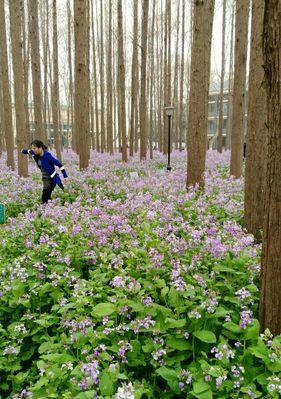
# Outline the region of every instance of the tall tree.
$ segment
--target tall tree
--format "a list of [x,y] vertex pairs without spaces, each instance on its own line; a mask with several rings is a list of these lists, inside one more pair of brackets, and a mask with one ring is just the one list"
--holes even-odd
[[107,151],[111,154],[113,154],[113,114],[112,116],[113,108],[113,98],[112,75],[112,0],[109,0],[109,13],[108,17],[109,21],[108,28],[108,45],[107,68]]
[[191,60],[190,93],[188,119],[188,135],[187,148],[188,152],[187,173],[187,187],[197,183],[202,187],[204,184],[204,177],[206,153],[208,113],[208,100],[210,73],[210,59],[212,30],[214,11],[214,0],[206,0],[194,3],[194,13],[193,38]]
[[243,168],[243,154],[244,132],[244,112],[245,90],[246,69],[247,53],[248,32],[249,10],[250,0],[236,0],[236,19],[235,42],[235,53],[234,74],[233,105],[233,113],[231,135],[231,149],[230,172],[235,178],[239,178],[242,174]]
[[175,106],[174,116],[173,121],[174,121],[173,126],[174,124],[173,133],[173,140],[175,144],[175,148],[178,149],[179,145],[179,136],[178,132],[179,124],[179,120],[178,95],[179,77],[178,79],[179,71],[179,38],[180,16],[180,1],[178,2],[177,11],[176,33],[175,59],[174,64],[174,84],[173,103]]
[[49,140],[49,134],[50,130],[49,128],[49,124],[47,120],[48,96],[48,59],[49,37],[49,1],[40,3],[41,27],[41,37],[43,53],[43,61],[44,73],[43,80],[44,78],[43,87],[43,122],[47,137]]
[[93,69],[94,91],[95,116],[95,123],[96,137],[95,135],[96,141],[96,149],[99,153],[100,151],[100,141],[99,126],[99,122],[98,101],[98,91],[97,76],[96,55],[96,41],[95,34],[94,13],[94,7],[93,0],[91,0],[91,9],[92,31],[92,45]]
[[22,21],[23,47],[24,69],[24,99],[25,115],[26,129],[29,142],[31,137],[30,131],[29,114],[28,94],[29,74],[29,67],[30,49],[30,45],[29,38],[27,38],[26,19],[26,12],[24,3],[23,2],[23,7],[21,8],[22,14]]
[[224,91],[224,87],[225,65],[225,40],[226,12],[226,0],[223,0],[223,12],[222,33],[222,50],[221,71],[221,83],[220,87],[219,106],[219,113],[218,134],[218,152],[222,154],[223,140],[223,111]]
[[154,158],[153,157],[153,148],[154,130],[153,121],[154,117],[153,112],[153,99],[155,102],[155,98],[153,96],[153,90],[155,86],[154,62],[154,43],[155,31],[154,33],[155,27],[155,14],[156,0],[153,0],[152,7],[152,17],[151,28],[150,55],[150,104],[149,131],[149,141],[150,159]]
[[247,138],[246,160],[245,177],[245,226],[249,233],[254,234],[258,239],[258,232],[263,227],[264,205],[264,188],[266,152],[265,150],[267,133],[265,124],[266,120],[266,93],[263,81],[264,74],[263,69],[262,36],[264,9],[264,0],[256,0],[252,5],[252,21],[251,44],[249,87],[248,117]]
[[57,27],[57,4],[56,0],[53,0],[53,4],[52,8],[53,12],[53,74],[52,97],[52,108],[54,136],[54,141],[57,157],[57,158],[61,160],[61,140],[60,133],[59,114],[59,110],[60,106],[59,101],[59,82],[58,59],[58,50]]
[[128,159],[127,152],[127,148],[126,125],[126,117],[125,94],[125,63],[124,58],[123,35],[123,19],[122,0],[118,0],[118,69],[119,101],[119,119],[120,121],[119,126],[121,131],[122,153],[122,160],[126,163]]
[[179,112],[179,150],[182,151],[183,133],[183,98],[184,78],[184,65],[185,67],[184,58],[184,51],[185,45],[184,47],[185,39],[184,41],[185,35],[185,0],[182,0],[182,22],[181,41],[182,39],[181,46],[181,64],[180,81],[180,85]]
[[[165,26],[165,36],[164,41],[165,45],[164,56],[164,74],[165,78],[164,83],[164,107],[171,106],[171,67],[171,0],[166,0]],[[163,149],[163,153],[167,155],[168,149],[168,118],[164,116],[164,132]]]
[[134,150],[134,141],[136,133],[135,132],[137,128],[135,115],[137,112],[137,79],[138,57],[138,0],[134,0],[134,14],[133,37],[133,52],[132,57],[131,80],[131,107],[130,130],[130,139],[129,152],[130,156],[133,156]]
[[281,12],[280,1],[270,0],[263,3],[265,7],[264,20],[263,42],[264,56],[264,62],[267,97],[268,150],[267,155],[266,187],[264,232],[263,241],[262,260],[261,281],[260,314],[261,330],[269,329],[273,335],[281,334],[281,226],[281,126],[281,114],[280,110],[281,88],[280,82],[281,76]]
[[4,150],[4,113],[3,104],[2,91],[2,87],[1,76],[0,79],[0,158]]
[[234,32],[235,10],[235,2],[233,2],[233,4],[231,8],[231,28],[230,49],[229,62],[228,95],[228,99],[227,120],[226,145],[226,149],[230,149],[231,145],[231,135],[232,119],[233,92],[233,42]]
[[74,108],[73,103],[74,105],[73,94],[73,77],[72,56],[72,42],[71,17],[71,13],[70,0],[67,0],[67,10],[68,32],[68,57],[69,79],[69,98],[70,108],[71,122],[71,139],[72,147],[76,152],[77,150],[77,144],[75,140],[74,125]]
[[4,1],[0,1],[0,22],[1,20],[0,29],[0,55],[1,63],[0,61],[1,83],[3,104],[4,128],[5,137],[7,152],[7,165],[13,169],[14,169],[14,157],[13,153],[14,147],[14,136],[12,116],[12,111],[11,96],[9,82],[9,74],[8,63],[7,48],[6,27],[5,12]]
[[29,0],[29,33],[31,49],[32,80],[33,93],[34,115],[34,122],[36,134],[37,138],[45,142],[47,139],[45,130],[43,127],[42,105],[41,84],[41,77],[40,54],[39,36],[38,15],[38,0]]
[[74,107],[75,117],[75,133],[80,135],[78,136],[79,150],[79,164],[80,170],[87,168],[89,164],[88,152],[89,138],[89,102],[88,79],[88,74],[89,70],[87,64],[88,60],[87,51],[88,53],[87,41],[88,33],[87,2],[83,0],[74,0],[74,25],[75,29],[74,33],[75,37],[75,103]]
[[146,94],[146,90],[147,70],[146,72],[147,64],[147,42],[148,20],[148,16],[149,0],[142,0],[142,22],[141,45],[141,86],[140,109],[140,159],[142,160],[146,159],[147,145],[147,119]]
[[104,49],[103,30],[103,0],[100,0],[100,59],[99,57],[100,63],[100,93],[101,119],[101,150],[102,154],[106,149],[105,122],[105,114],[104,110],[105,106],[104,85],[104,54],[103,47]]
[[26,147],[28,144],[25,116],[24,97],[24,68],[23,61],[22,28],[22,14],[23,0],[15,0],[13,3],[9,2],[10,18],[10,24],[12,47],[13,74],[14,76],[14,95],[16,119],[16,130],[18,162],[18,174],[23,177],[27,177],[28,173],[28,158],[21,153],[21,149]]

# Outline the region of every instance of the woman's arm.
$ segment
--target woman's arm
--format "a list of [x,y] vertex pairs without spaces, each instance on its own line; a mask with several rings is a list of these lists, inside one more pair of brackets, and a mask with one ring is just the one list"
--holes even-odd
[[58,160],[54,157],[53,157],[51,153],[48,153],[48,156],[51,161],[57,166],[59,167],[65,179],[66,177],[67,179],[67,174],[64,167],[59,160]]
[[22,154],[28,155],[26,154],[34,155],[36,154],[32,151],[34,150],[27,149],[23,149],[21,150]]

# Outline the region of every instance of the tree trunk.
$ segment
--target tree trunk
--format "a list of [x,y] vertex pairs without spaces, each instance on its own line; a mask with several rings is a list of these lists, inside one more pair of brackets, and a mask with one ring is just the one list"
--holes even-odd
[[12,47],[14,86],[14,99],[15,103],[17,142],[18,166],[18,172],[19,176],[26,177],[28,176],[28,160],[26,156],[21,153],[21,149],[27,147],[28,145],[25,116],[24,99],[24,73],[22,43],[22,38],[21,34],[22,30],[22,14],[23,0],[15,0],[13,3],[9,2],[10,16],[10,24]]
[[39,40],[38,15],[38,0],[29,0],[29,33],[31,48],[32,79],[33,87],[34,118],[34,122],[37,140],[38,138],[44,142],[48,141],[47,140],[45,129],[43,128],[42,109],[41,81],[40,51]]
[[104,96],[104,53],[103,49],[104,45],[103,40],[103,0],[101,0],[100,3],[100,10],[101,14],[100,19],[100,68],[100,94],[101,116],[101,150],[102,154],[106,150],[105,121],[105,114],[104,110],[105,106],[104,105],[105,101]]
[[30,135],[30,127],[29,118],[30,120],[29,112],[28,95],[29,73],[30,43],[29,38],[26,37],[26,14],[24,4],[23,2],[23,6],[21,10],[22,12],[22,17],[23,39],[23,46],[24,68],[24,99],[25,115],[26,129],[28,142],[30,143]]
[[54,139],[54,143],[57,156],[58,159],[61,160],[61,139],[60,135],[59,114],[59,85],[58,62],[58,55],[57,32],[57,17],[56,6],[57,8],[56,0],[53,0],[53,8],[52,6],[53,12],[53,75],[52,98],[52,109],[53,119]]
[[273,0],[269,0],[265,2],[263,41],[264,55],[264,63],[267,97],[268,150],[267,155],[266,189],[265,206],[265,216],[262,258],[260,310],[260,314],[261,330],[269,329],[273,335],[281,334],[281,226],[281,114],[280,109],[281,87],[280,83],[281,75],[281,10],[280,3]]
[[149,0],[143,0],[142,5],[142,22],[141,45],[141,87],[140,110],[140,160],[146,160],[147,144],[147,110],[146,103],[147,99],[146,92],[146,83],[147,75],[146,77],[147,57],[147,38],[148,18],[148,14]]
[[152,11],[151,33],[151,39],[150,58],[151,62],[150,63],[150,70],[151,68],[150,75],[150,113],[149,124],[150,122],[149,129],[149,141],[150,159],[153,159],[153,141],[155,142],[154,126],[153,121],[154,117],[153,112],[153,105],[155,102],[155,96],[153,99],[153,90],[155,86],[154,60],[154,52],[155,22],[155,12],[156,0],[153,0]]
[[230,170],[230,174],[236,178],[238,178],[242,175],[243,169],[243,153],[244,131],[244,112],[245,90],[245,86],[247,53],[248,31],[249,9],[249,0],[237,0],[236,5],[236,19],[235,42],[235,60],[234,67],[233,112],[231,138],[231,151]]
[[224,91],[224,87],[225,65],[225,36],[226,14],[226,0],[223,0],[223,13],[222,34],[222,53],[221,74],[221,79],[219,103],[219,113],[218,134],[218,152],[222,154],[223,142],[223,109]]
[[121,129],[122,151],[122,159],[125,163],[128,160],[127,155],[127,149],[126,126],[126,118],[125,95],[125,64],[124,60],[123,37],[123,19],[122,4],[122,0],[118,0],[118,54],[119,76],[118,80],[119,84],[119,101],[120,123],[119,125]]
[[187,174],[187,187],[198,183],[202,188],[204,185],[204,179],[206,152],[208,116],[208,100],[210,73],[210,59],[212,30],[214,10],[214,0],[206,0],[194,3],[193,45],[192,43],[191,66],[189,107],[188,118],[188,143],[187,147],[188,151]]
[[1,61],[0,65],[1,73],[1,80],[3,105],[4,127],[5,137],[7,152],[7,166],[12,168],[14,171],[14,156],[13,152],[14,148],[14,136],[12,116],[12,111],[11,96],[9,82],[8,62],[7,49],[6,26],[5,14],[4,1],[0,1],[0,22],[1,20],[0,29],[0,57]]
[[75,107],[74,105],[75,113],[75,130],[76,134],[79,133],[79,137],[78,141],[79,145],[79,164],[80,170],[86,169],[89,164],[88,152],[89,134],[89,109],[88,72],[89,72],[87,63],[88,59],[87,52],[88,51],[87,44],[88,30],[87,7],[87,3],[83,0],[75,0],[74,2],[75,50]]
[[[166,0],[165,26],[165,35],[164,44],[165,48],[164,53],[164,75],[165,79],[164,80],[164,107],[171,106],[171,0]],[[168,149],[168,119],[164,113],[164,126],[163,149],[163,153],[167,155]]]
[[0,79],[0,157],[1,157],[4,150],[4,113],[3,104],[2,91],[2,87],[1,76]]
[[109,0],[109,21],[108,42],[108,46],[107,69],[107,151],[113,156],[113,118],[112,114],[113,110],[113,99],[112,76],[112,0]]
[[130,148],[129,153],[132,157],[134,153],[134,148],[135,132],[137,127],[135,125],[136,120],[135,118],[135,114],[137,111],[136,101],[137,95],[136,87],[137,89],[137,79],[138,57],[138,47],[137,49],[138,41],[138,0],[134,0],[134,16],[133,39],[133,51],[132,58],[131,81],[131,107],[130,130]]
[[184,57],[185,29],[185,0],[182,0],[182,29],[181,36],[182,40],[181,55],[181,67],[180,88],[180,97],[179,102],[180,106],[179,113],[179,150],[182,151],[183,133],[183,97],[184,77],[184,65],[185,65],[184,61]]
[[247,133],[246,161],[245,176],[245,226],[248,232],[253,234],[258,238],[260,228],[262,230],[264,213],[264,199],[265,159],[267,143],[266,141],[267,135],[267,131],[265,126],[266,118],[266,93],[263,81],[264,74],[263,69],[262,38],[262,31],[264,12],[264,0],[256,0],[252,6],[252,17],[251,50],[249,84],[248,124]]
[[173,138],[172,142],[174,142],[176,150],[179,146],[179,136],[178,132],[179,126],[179,111],[178,102],[179,104],[178,94],[179,78],[178,80],[179,70],[179,41],[180,11],[180,1],[178,2],[177,13],[176,34],[175,58],[174,69],[174,84],[173,103],[175,107],[173,119]]
[[74,120],[73,93],[73,78],[72,57],[72,50],[71,29],[71,13],[70,0],[68,0],[67,3],[68,28],[68,57],[69,79],[69,94],[70,108],[70,112],[71,118],[69,118],[71,121],[71,146],[74,151],[77,151],[77,144],[75,140]]
[[231,31],[230,48],[229,69],[228,93],[228,100],[227,121],[226,143],[226,149],[230,150],[231,144],[231,135],[232,119],[233,111],[232,113],[233,105],[233,44],[234,28],[235,6],[235,2],[233,2],[233,4],[231,14]]
[[98,101],[98,92],[97,77],[96,56],[96,45],[94,21],[94,7],[93,0],[91,0],[91,6],[92,26],[92,46],[93,66],[93,70],[94,90],[94,95],[95,111],[96,141],[96,149],[99,153],[100,151],[100,143],[99,126],[99,122]]

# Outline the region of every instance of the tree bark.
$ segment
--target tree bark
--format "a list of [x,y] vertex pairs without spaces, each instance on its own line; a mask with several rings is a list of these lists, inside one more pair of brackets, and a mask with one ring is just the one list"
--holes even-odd
[[210,59],[212,30],[214,10],[214,0],[197,1],[194,5],[193,44],[192,43],[191,65],[190,88],[190,93],[188,119],[188,143],[187,147],[188,151],[187,174],[187,188],[198,183],[200,187],[204,187],[204,179],[206,152],[208,116],[208,100],[210,73]]
[[9,83],[9,75],[8,62],[7,49],[6,26],[5,14],[4,1],[0,1],[0,22],[1,20],[0,29],[0,57],[1,61],[0,65],[1,75],[1,81],[3,105],[4,127],[4,131],[7,153],[7,166],[14,170],[14,156],[13,152],[14,148],[14,136],[12,116],[12,112],[11,95]]
[[57,156],[58,159],[61,160],[61,140],[59,120],[59,106],[60,108],[59,99],[59,84],[58,61],[58,54],[57,31],[57,14],[56,10],[57,8],[57,4],[56,0],[53,0],[53,8],[52,6],[53,12],[53,74],[52,97],[52,109],[53,119],[54,139],[54,143]]
[[153,95],[155,84],[154,62],[154,53],[155,21],[155,12],[156,0],[153,0],[152,9],[151,35],[150,60],[150,94],[150,107],[149,128],[149,143],[150,159],[153,159],[153,140],[155,143],[155,137],[153,119],[154,119],[153,110],[153,104],[155,104],[155,97],[153,97]]
[[280,1],[269,0],[264,3],[265,4],[263,39],[265,78],[267,95],[268,150],[267,155],[266,188],[264,233],[262,255],[261,285],[260,302],[260,316],[261,330],[269,329],[273,335],[281,334],[281,225],[281,114],[280,110],[281,88],[280,82],[281,76],[281,10]]
[[119,126],[121,131],[122,149],[122,161],[126,163],[128,159],[127,154],[127,149],[126,126],[126,117],[125,94],[125,63],[124,58],[123,35],[123,17],[122,4],[122,0],[118,0],[118,57],[119,75],[118,79],[119,87],[119,110],[120,114],[119,115],[120,121]]
[[184,47],[185,37],[185,0],[182,0],[182,27],[181,38],[182,42],[181,51],[181,66],[180,87],[180,97],[179,102],[180,106],[179,113],[179,150],[182,151],[183,133],[183,97],[184,77],[184,64],[185,66],[184,59],[184,51],[185,45]]
[[136,136],[135,132],[137,128],[135,115],[137,112],[137,79],[138,57],[138,47],[137,49],[138,41],[138,0],[134,0],[134,16],[133,39],[133,52],[132,57],[131,80],[131,107],[130,130],[130,146],[129,153],[132,157],[134,153],[134,141]]
[[88,151],[89,137],[89,102],[88,79],[88,67],[87,63],[88,59],[87,52],[88,51],[87,44],[88,30],[87,7],[87,3],[83,0],[74,0],[74,5],[75,47],[75,104],[74,108],[75,116],[75,132],[80,135],[78,140],[79,146],[79,166],[81,171],[87,168],[89,164]]
[[223,111],[224,91],[224,87],[225,65],[225,36],[226,14],[226,0],[223,0],[223,13],[222,34],[222,53],[221,74],[221,79],[219,103],[219,113],[218,134],[218,152],[222,154],[223,142]]
[[248,120],[247,137],[246,158],[245,177],[245,226],[248,232],[254,234],[258,240],[259,236],[259,230],[261,230],[263,225],[264,209],[264,187],[267,140],[266,119],[266,93],[263,81],[264,76],[263,67],[262,40],[262,32],[264,12],[264,0],[256,0],[252,6],[252,23],[249,86]]
[[17,146],[18,168],[18,172],[19,176],[26,177],[28,176],[28,160],[26,156],[21,153],[21,149],[28,146],[25,116],[24,97],[24,75],[22,35],[22,14],[23,0],[15,0],[13,3],[9,2],[10,16],[10,24],[12,47],[12,54],[14,82],[14,95],[16,119]]
[[112,76],[112,0],[109,0],[109,21],[108,42],[108,46],[107,69],[107,151],[113,156],[113,118],[112,114],[113,110],[113,99]]
[[40,52],[39,39],[38,14],[38,0],[29,0],[29,33],[31,49],[32,78],[33,88],[34,119],[35,130],[37,138],[45,142],[47,141],[46,133],[43,127],[42,110],[41,80]]
[[230,170],[230,174],[236,178],[238,178],[242,175],[243,169],[243,154],[244,132],[244,112],[245,90],[246,68],[247,54],[249,7],[249,0],[237,0],[236,5],[236,20],[235,43],[235,58],[234,69],[233,110],[231,140],[231,151]]
[[103,45],[104,47],[103,38],[103,0],[101,0],[100,3],[100,9],[101,13],[100,18],[100,96],[101,114],[100,119],[101,117],[101,150],[102,154],[106,149],[106,141],[105,122],[105,114],[104,110],[105,106],[104,105],[105,101],[104,96],[104,56]]
[[141,45],[141,87],[140,110],[140,159],[145,161],[147,150],[147,110],[146,103],[147,99],[146,92],[146,83],[147,75],[146,77],[147,57],[147,38],[148,18],[148,14],[149,0],[143,0],[142,5],[142,22]]

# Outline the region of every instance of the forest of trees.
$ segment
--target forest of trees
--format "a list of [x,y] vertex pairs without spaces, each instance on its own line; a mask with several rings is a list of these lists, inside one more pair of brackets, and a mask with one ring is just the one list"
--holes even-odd
[[[155,151],[168,153],[168,121],[163,108],[174,105],[172,137],[172,150],[187,150],[187,188],[198,183],[203,190],[206,154],[209,145],[207,133],[209,88],[213,73],[211,69],[212,31],[217,28],[222,31],[220,47],[221,61],[217,73],[219,80],[219,125],[214,139],[217,151],[230,150],[230,175],[237,179],[245,175],[245,227],[259,242],[263,239],[260,315],[262,329],[269,328],[273,334],[281,334],[281,125],[280,96],[281,10],[280,1],[246,0],[224,1],[120,0],[97,1],[91,0],[58,1],[18,0],[8,1],[0,0],[0,155],[7,154],[7,165],[23,177],[28,177],[28,160],[21,153],[22,148],[28,147],[34,137],[55,148],[58,159],[62,159],[62,150],[71,148],[78,155],[81,172],[88,167],[91,149],[99,153],[121,152],[124,163],[137,152],[140,160],[152,159]],[[223,145],[223,118],[222,114],[224,94],[228,96],[228,123],[225,141]],[[222,10],[220,27],[215,16],[218,7]],[[66,130],[63,129],[62,112],[67,114]],[[242,158],[246,142],[246,161]]]

